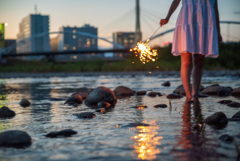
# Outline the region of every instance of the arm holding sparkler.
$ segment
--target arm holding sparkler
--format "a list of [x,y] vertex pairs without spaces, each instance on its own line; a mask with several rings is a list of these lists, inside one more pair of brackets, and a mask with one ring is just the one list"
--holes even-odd
[[160,27],[167,24],[171,16],[174,12],[178,6],[181,0],[173,0],[173,1],[170,7],[166,18],[165,19],[161,19],[160,22]]

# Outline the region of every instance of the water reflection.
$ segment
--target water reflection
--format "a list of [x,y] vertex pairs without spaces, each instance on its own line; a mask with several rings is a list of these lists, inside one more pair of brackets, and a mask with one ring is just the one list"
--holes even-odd
[[[176,159],[183,160],[202,160],[200,159],[206,160],[210,159],[217,160],[217,153],[214,149],[216,145],[212,144],[211,142],[216,142],[216,140],[213,140],[206,137],[205,131],[205,127],[203,124],[203,117],[201,109],[201,105],[200,102],[195,102],[192,107],[194,116],[192,118],[191,109],[191,105],[188,103],[184,103],[183,108],[182,120],[183,122],[182,126],[181,135],[177,138],[178,140],[177,145],[173,150],[173,152],[178,154],[178,158]],[[177,147],[181,149],[179,151]]]
[[156,159],[156,155],[160,153],[161,152],[158,148],[157,150],[157,145],[159,145],[161,144],[159,140],[164,138],[162,136],[158,136],[157,128],[158,130],[160,126],[156,125],[156,120],[152,120],[149,122],[145,121],[143,122],[152,125],[150,126],[137,126],[137,132],[139,133],[131,138],[134,143],[133,147],[134,149],[134,155],[138,158],[142,160],[151,160]]

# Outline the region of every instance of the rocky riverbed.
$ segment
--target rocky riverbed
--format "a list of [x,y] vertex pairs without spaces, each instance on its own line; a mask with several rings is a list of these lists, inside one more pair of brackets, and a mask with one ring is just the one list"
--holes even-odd
[[201,92],[200,103],[186,103],[178,72],[135,72],[113,73],[58,73],[36,74],[22,73],[0,74],[0,103],[1,107],[0,112],[0,154],[2,159],[7,160],[131,160],[233,160],[239,159],[240,139],[240,94],[239,90],[240,84],[240,71],[206,71],[203,77]]

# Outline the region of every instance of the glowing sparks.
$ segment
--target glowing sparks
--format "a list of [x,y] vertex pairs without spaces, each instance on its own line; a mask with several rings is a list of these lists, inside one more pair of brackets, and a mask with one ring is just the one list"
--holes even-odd
[[139,57],[140,61],[144,62],[142,63],[144,64],[151,61],[155,62],[158,57],[157,50],[155,50],[151,49],[151,48],[148,43],[150,41],[148,40],[144,43],[139,42],[135,48],[131,49],[130,50],[130,51],[135,53],[135,55]]

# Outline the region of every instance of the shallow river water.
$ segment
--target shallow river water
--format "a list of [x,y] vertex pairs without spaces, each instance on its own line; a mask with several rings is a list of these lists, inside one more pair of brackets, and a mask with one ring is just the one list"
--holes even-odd
[[[228,99],[239,102],[240,99],[231,96],[227,97],[214,97],[200,98],[200,106],[196,107],[192,104],[184,104],[185,98],[172,100],[170,101],[165,97],[181,84],[178,72],[169,74],[151,74],[147,73],[143,74],[110,74],[78,75],[38,77],[29,75],[29,76],[14,78],[4,78],[0,79],[1,94],[0,97],[0,106],[6,106],[15,111],[16,115],[13,119],[0,119],[0,128],[1,132],[11,130],[22,130],[27,132],[31,136],[34,141],[30,147],[24,149],[4,148],[0,148],[0,155],[1,161],[20,160],[32,161],[87,160],[117,160],[121,161],[136,160],[178,160],[182,161],[193,160],[237,160],[237,147],[240,148],[240,122],[229,122],[225,128],[217,129],[207,125],[200,130],[192,128],[199,123],[199,116],[203,119],[216,112],[221,111],[230,119],[240,108],[233,108],[217,103],[219,100]],[[83,87],[92,89],[100,86],[104,86],[113,89],[120,85],[123,85],[138,91],[142,90],[160,92],[164,95],[160,97],[134,96],[118,100],[114,109],[104,114],[97,113],[94,109],[87,107],[84,103],[76,107],[64,105],[65,100],[74,92]],[[235,88],[240,86],[239,76],[214,76],[210,74],[203,77],[202,84],[205,87],[209,85],[217,83],[223,86],[228,86]],[[64,130],[62,129],[72,129],[78,132],[77,134],[66,138],[48,138],[43,136],[52,131]],[[79,119],[74,115],[82,112],[94,112],[97,116],[92,119]],[[224,134],[228,134],[234,137],[235,143],[225,143],[218,138]],[[24,97],[33,103],[30,107],[24,108],[18,104]],[[152,126],[147,126],[127,127],[131,123],[146,123]],[[129,107],[143,104],[149,108],[139,110]],[[157,104],[168,104],[167,108],[159,109],[151,107]],[[171,87],[164,87],[160,85],[166,81],[170,81]]]

